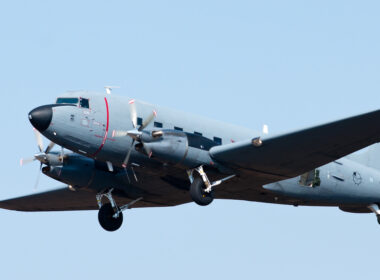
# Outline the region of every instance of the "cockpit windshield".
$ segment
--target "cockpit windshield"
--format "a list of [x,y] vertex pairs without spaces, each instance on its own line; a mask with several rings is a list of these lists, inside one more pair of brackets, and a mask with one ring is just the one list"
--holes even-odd
[[57,99],[56,103],[59,104],[72,104],[77,105],[79,102],[79,98],[57,98]]

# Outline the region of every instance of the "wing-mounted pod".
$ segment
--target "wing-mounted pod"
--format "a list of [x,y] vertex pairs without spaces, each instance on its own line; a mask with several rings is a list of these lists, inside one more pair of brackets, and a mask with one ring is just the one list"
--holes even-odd
[[[209,165],[212,161],[207,148],[210,144],[209,142],[215,143],[214,142],[201,136],[196,136],[176,130],[161,130],[149,132],[144,131],[140,137],[139,143],[135,146],[136,150],[162,162],[173,165],[177,165],[186,169],[193,168],[200,165]],[[194,142],[194,138],[198,138],[198,140]]]

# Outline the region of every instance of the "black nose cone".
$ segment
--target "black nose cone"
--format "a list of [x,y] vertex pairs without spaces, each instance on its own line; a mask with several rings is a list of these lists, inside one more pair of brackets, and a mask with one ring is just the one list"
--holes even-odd
[[29,119],[31,123],[38,131],[42,132],[46,130],[49,126],[51,122],[53,113],[51,105],[47,105],[45,106],[37,107],[29,113]]

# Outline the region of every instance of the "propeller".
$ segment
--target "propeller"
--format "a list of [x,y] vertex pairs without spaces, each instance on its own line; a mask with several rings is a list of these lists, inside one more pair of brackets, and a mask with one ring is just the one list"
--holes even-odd
[[58,165],[56,164],[59,163],[63,162],[64,154],[63,146],[61,149],[61,153],[58,157],[56,154],[50,154],[51,151],[55,145],[55,143],[51,141],[44,151],[44,148],[42,136],[35,128],[34,130],[35,136],[37,143],[37,145],[39,152],[37,153],[32,157],[24,159],[21,159],[20,164],[22,166],[23,166],[30,163],[35,161],[39,161],[40,163],[39,171],[37,177],[34,187],[34,190],[37,190],[39,183],[40,179],[40,175],[43,167],[43,164],[50,165],[54,163],[54,165]]
[[130,102],[129,100],[130,111],[130,115],[133,127],[133,129],[128,131],[116,131],[113,133],[113,137],[123,137],[128,136],[132,138],[132,142],[129,150],[122,164],[123,168],[127,168],[130,158],[133,149],[136,141],[141,142],[146,153],[150,156],[151,156],[151,152],[148,148],[144,147],[144,145],[141,138],[143,134],[143,130],[154,120],[157,115],[156,111],[153,110],[151,114],[145,119],[141,126],[137,128],[137,112],[135,104],[135,100],[131,100]]
[[[50,142],[44,152],[44,149],[43,140],[41,135],[35,128],[34,131],[39,151],[39,153],[36,153],[33,157],[22,159],[21,158],[20,165],[23,166],[37,160],[41,162],[43,164],[48,164],[49,162],[49,155],[48,155],[55,145],[55,143],[54,142]],[[63,150],[61,153],[61,158],[63,158]]]

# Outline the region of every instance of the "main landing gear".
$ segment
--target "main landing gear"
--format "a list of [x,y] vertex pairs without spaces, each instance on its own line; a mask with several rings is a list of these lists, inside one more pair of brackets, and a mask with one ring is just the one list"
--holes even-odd
[[375,204],[372,205],[368,206],[368,207],[372,212],[376,214],[377,220],[380,225],[380,210],[379,205]]
[[99,222],[103,229],[110,232],[118,230],[121,226],[123,221],[123,214],[122,212],[118,213],[118,211],[115,211],[111,204],[112,203],[107,203],[103,205],[102,205],[98,213],[98,218]]
[[[190,189],[190,193],[192,200],[196,203],[201,206],[207,206],[213,201],[214,197],[214,193],[213,188],[218,185],[236,176],[232,175],[220,180],[214,182],[210,182],[210,181],[202,166],[199,167],[191,170],[187,171],[191,184]],[[194,177],[194,170],[201,176],[194,178]]]
[[[136,203],[142,199],[141,197],[125,205],[120,207],[118,207],[115,201],[112,196],[113,189],[109,190],[109,191],[97,194],[96,197],[99,206],[98,219],[101,226],[104,230],[112,232],[118,230],[121,226],[123,222],[123,211],[129,209],[132,205]],[[109,203],[102,204],[102,198],[105,197],[109,200]]]
[[205,184],[201,178],[195,178],[193,182],[190,187],[190,195],[194,202],[201,206],[206,206],[210,204],[213,200],[214,199],[213,195],[214,193],[212,189],[210,192],[206,192],[206,188]]

